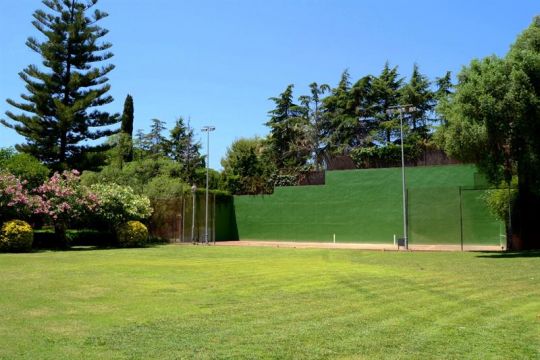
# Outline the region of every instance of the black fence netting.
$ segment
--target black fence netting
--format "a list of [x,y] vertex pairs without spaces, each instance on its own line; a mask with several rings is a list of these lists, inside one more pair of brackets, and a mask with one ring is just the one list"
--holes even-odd
[[413,244],[439,244],[462,245],[505,245],[505,231],[504,224],[488,211],[484,197],[487,190],[481,189],[467,189],[459,187],[440,187],[438,188],[426,188],[408,189],[408,208],[409,242]]
[[211,242],[225,240],[234,240],[238,238],[234,213],[233,197],[228,196],[209,194],[208,199],[208,213],[206,209],[206,196],[198,193],[194,195],[188,194],[181,197],[162,199],[152,199],[152,206],[154,211],[149,222],[149,229],[151,236],[172,242]]

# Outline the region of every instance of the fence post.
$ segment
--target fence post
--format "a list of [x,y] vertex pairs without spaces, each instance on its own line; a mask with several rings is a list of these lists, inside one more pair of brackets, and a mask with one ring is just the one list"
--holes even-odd
[[463,251],[463,219],[462,200],[462,187],[460,186],[458,187],[459,191],[459,198],[460,216],[460,237],[461,251]]
[[182,206],[182,210],[181,214],[182,220],[180,232],[179,237],[180,242],[183,243],[184,241],[184,237],[185,219],[185,198],[183,194],[181,197]]
[[213,197],[213,206],[212,224],[212,233],[213,243],[215,246],[216,240],[215,236],[216,234],[215,226],[216,220],[216,195],[214,192]]

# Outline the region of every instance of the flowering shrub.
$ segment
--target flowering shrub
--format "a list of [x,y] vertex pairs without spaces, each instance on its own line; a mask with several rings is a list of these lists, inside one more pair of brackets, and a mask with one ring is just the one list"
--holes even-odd
[[143,246],[147,243],[148,237],[148,231],[145,225],[138,221],[129,221],[122,224],[117,228],[117,236],[119,245],[123,247],[139,247]]
[[95,184],[91,186],[90,190],[98,196],[100,204],[96,211],[99,216],[108,224],[113,227],[130,220],[143,220],[149,217],[152,213],[152,209],[148,197],[135,194],[132,188],[128,186],[122,186],[111,182],[106,184]]
[[0,215],[4,220],[12,217],[24,215],[29,215],[31,212],[36,199],[28,193],[24,186],[26,183],[10,173],[0,173]]
[[32,246],[33,238],[33,231],[30,225],[24,221],[20,220],[13,220],[5,223],[2,227],[0,233],[0,250],[23,252],[30,251]]
[[48,218],[54,223],[57,239],[65,246],[67,246],[66,230],[69,222],[79,219],[90,212],[95,211],[99,204],[99,198],[85,187],[80,184],[79,172],[75,170],[60,173],[56,172],[52,177],[35,190],[37,194],[34,213],[43,215]]
[[85,187],[80,184],[79,172],[77,170],[65,171],[61,174],[57,172],[47,181],[37,188],[35,191],[38,195],[35,211],[36,214],[42,214],[48,217],[55,223],[62,222],[66,223],[70,220],[79,218],[88,212],[95,210],[99,204],[99,198]]

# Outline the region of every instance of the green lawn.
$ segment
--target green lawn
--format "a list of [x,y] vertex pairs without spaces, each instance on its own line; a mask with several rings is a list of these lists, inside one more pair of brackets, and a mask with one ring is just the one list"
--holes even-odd
[[76,251],[23,254],[0,254],[0,358],[56,359],[163,358],[280,358],[382,358],[424,359],[428,358],[513,359],[540,359],[540,253],[516,254],[371,252],[367,251],[259,248],[171,246],[144,249]]

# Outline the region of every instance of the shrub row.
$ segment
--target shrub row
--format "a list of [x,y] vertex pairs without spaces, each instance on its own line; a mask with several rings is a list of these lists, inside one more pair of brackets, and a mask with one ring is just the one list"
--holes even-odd
[[[86,245],[104,247],[118,246],[121,247],[142,247],[148,244],[149,240],[148,231],[145,225],[138,221],[129,221],[118,226],[115,232],[93,230],[89,229],[75,230],[68,230],[66,233],[69,245]],[[28,252],[35,248],[48,249],[63,248],[65,244],[61,243],[52,229],[38,230],[34,232],[31,226],[27,222],[20,220],[12,220],[4,223],[1,228],[0,233],[0,252]]]

